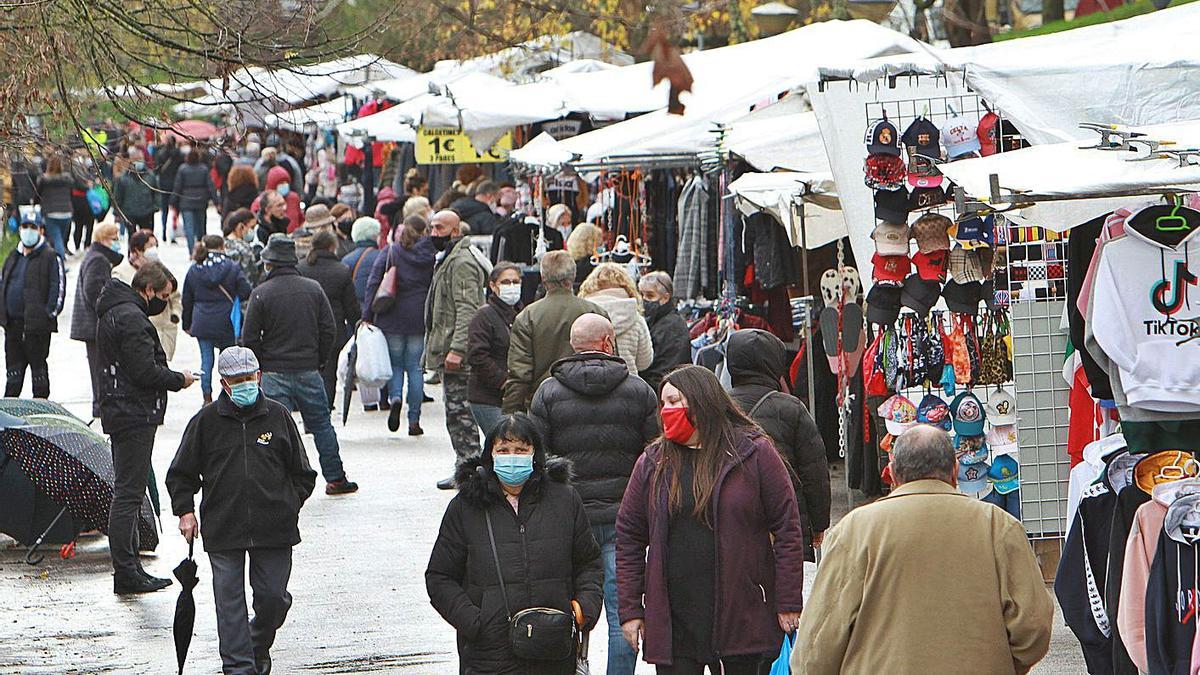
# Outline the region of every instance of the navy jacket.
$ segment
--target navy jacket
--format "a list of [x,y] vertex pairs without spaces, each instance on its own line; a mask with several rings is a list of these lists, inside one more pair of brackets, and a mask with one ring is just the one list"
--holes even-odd
[[185,278],[182,293],[183,315],[182,319],[183,329],[195,338],[214,341],[220,345],[232,345],[236,340],[231,319],[233,298],[240,298],[244,305],[248,300],[251,292],[251,286],[240,265],[222,253],[210,253],[203,263],[194,264],[189,270]]
[[370,277],[375,262],[381,252],[372,241],[361,241],[356,243],[356,248],[342,258],[342,262],[351,269],[356,296],[360,307],[362,306]]
[[[12,250],[4,262],[0,276],[0,325],[7,325],[14,320],[24,321],[24,332],[39,334],[57,332],[57,318],[63,307],[66,285],[64,262],[44,238],[28,255],[23,257],[19,247]],[[23,316],[8,316],[7,296],[10,284],[18,285],[23,303]],[[22,279],[14,279],[18,261],[25,261]]]
[[[404,249],[400,244],[392,244],[376,258],[368,283],[363,303],[362,318],[378,326],[385,334],[408,335],[421,335],[425,333],[425,309],[426,299],[432,282],[436,252],[430,238],[421,238],[411,249]],[[396,302],[388,312],[376,315],[371,306],[371,302],[389,266],[397,267],[397,285]]]

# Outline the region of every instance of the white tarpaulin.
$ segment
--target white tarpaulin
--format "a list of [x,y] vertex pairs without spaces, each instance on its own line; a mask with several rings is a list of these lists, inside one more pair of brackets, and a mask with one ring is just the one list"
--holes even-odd
[[[1173,191],[1200,192],[1200,164],[1181,164],[1179,159],[1169,155],[1143,161],[1129,161],[1143,153],[1080,148],[1078,141],[1041,146],[943,165],[942,171],[970,197],[985,200],[990,197],[990,175],[997,175],[1003,195],[1021,192],[1052,196],[1095,196],[1099,199],[1043,202],[1008,215],[1014,220],[1062,231],[1110,211],[1123,203],[1145,202],[1147,197],[1103,198],[1104,195],[1142,191],[1150,193]],[[1148,139],[1175,142],[1163,148],[1200,148],[1200,121],[1137,128]]]
[[299,132],[310,126],[314,126],[319,129],[326,129],[331,128],[346,120],[347,115],[352,113],[354,109],[353,97],[347,96],[342,96],[326,102],[304,108],[295,109],[278,113],[273,113],[265,116],[263,123],[266,128],[276,128]]
[[[828,173],[830,169],[816,114],[809,110],[776,116],[754,117],[756,113],[733,123],[726,134],[724,144],[726,149],[739,156],[760,171],[772,171],[781,170]],[[766,113],[780,106],[773,106],[760,112]]]
[[[810,249],[818,248],[846,236],[846,228],[838,208],[836,191],[831,176],[827,173],[805,173],[793,172],[745,173],[727,187],[740,211],[747,216],[762,211],[768,212],[778,220],[786,231],[793,246],[804,246]],[[803,219],[797,207],[803,206]]]
[[[370,135],[381,141],[412,142],[415,138],[415,128],[421,124],[424,112],[437,106],[445,107],[451,104],[446,96],[432,93],[430,86],[455,98],[467,92],[484,91],[495,91],[516,86],[502,79],[485,73],[466,72],[444,81],[429,74],[419,75],[411,79],[416,86],[407,87],[404,92],[396,91],[388,94],[388,98],[396,98],[404,102],[373,115],[338,125],[337,130],[341,135]],[[430,126],[456,126],[455,124]]]
[[543,71],[571,62],[583,60],[605,62],[620,66],[635,63],[632,56],[592,34],[582,31],[577,31],[561,35],[544,35],[512,47],[490,54],[466,60],[444,60],[435,64],[434,72],[458,73],[471,72],[482,72],[498,76],[513,81],[523,81],[537,76]]

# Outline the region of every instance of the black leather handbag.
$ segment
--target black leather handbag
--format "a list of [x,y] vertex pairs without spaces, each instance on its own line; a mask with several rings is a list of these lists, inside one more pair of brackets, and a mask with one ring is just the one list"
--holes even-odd
[[554,608],[534,607],[521,610],[514,615],[510,607],[497,550],[489,510],[484,511],[492,554],[509,624],[509,638],[514,655],[520,660],[545,661],[560,661],[575,657],[578,643],[578,628],[574,617],[566,612]]

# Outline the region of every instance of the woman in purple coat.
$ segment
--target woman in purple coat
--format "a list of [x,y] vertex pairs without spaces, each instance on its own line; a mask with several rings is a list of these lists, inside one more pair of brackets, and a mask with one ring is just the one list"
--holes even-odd
[[712,371],[688,364],[664,377],[660,395],[664,436],[650,445],[635,466],[617,517],[617,567],[619,614],[623,631],[635,650],[642,644],[645,661],[656,665],[659,675],[701,675],[706,667],[711,674],[754,675],[766,672],[780,648],[784,633],[795,630],[802,607],[804,545],[793,486],[787,466],[764,432],[731,401]]

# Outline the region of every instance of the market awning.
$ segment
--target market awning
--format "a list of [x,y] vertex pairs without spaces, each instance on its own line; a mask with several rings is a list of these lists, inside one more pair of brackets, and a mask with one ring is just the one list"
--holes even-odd
[[346,120],[347,115],[352,113],[354,109],[354,102],[351,96],[342,96],[332,100],[312,106],[266,115],[263,121],[265,128],[277,128],[299,132],[310,126],[320,129],[326,129]]
[[[1008,214],[1012,220],[1062,231],[1126,204],[1145,201],[1165,192],[1200,192],[1200,158],[1163,152],[1150,152],[1147,143],[1133,143],[1134,151],[1081,149],[1079,141],[1040,146],[942,165],[941,171],[971,198],[986,201],[991,199],[991,175],[997,176],[1002,196],[1009,197],[1023,194],[1036,204]],[[1171,142],[1160,147],[1162,151],[1200,148],[1200,120],[1130,129],[1144,134],[1143,141]],[[998,209],[1007,208],[1007,204],[993,204]]]
[[[793,246],[803,246],[809,249],[814,249],[845,237],[847,233],[831,174],[825,173],[779,172],[771,173],[751,173],[744,174],[728,185],[728,190],[739,210],[746,215],[766,211],[776,218],[785,229]],[[803,204],[803,219],[798,207]]]

